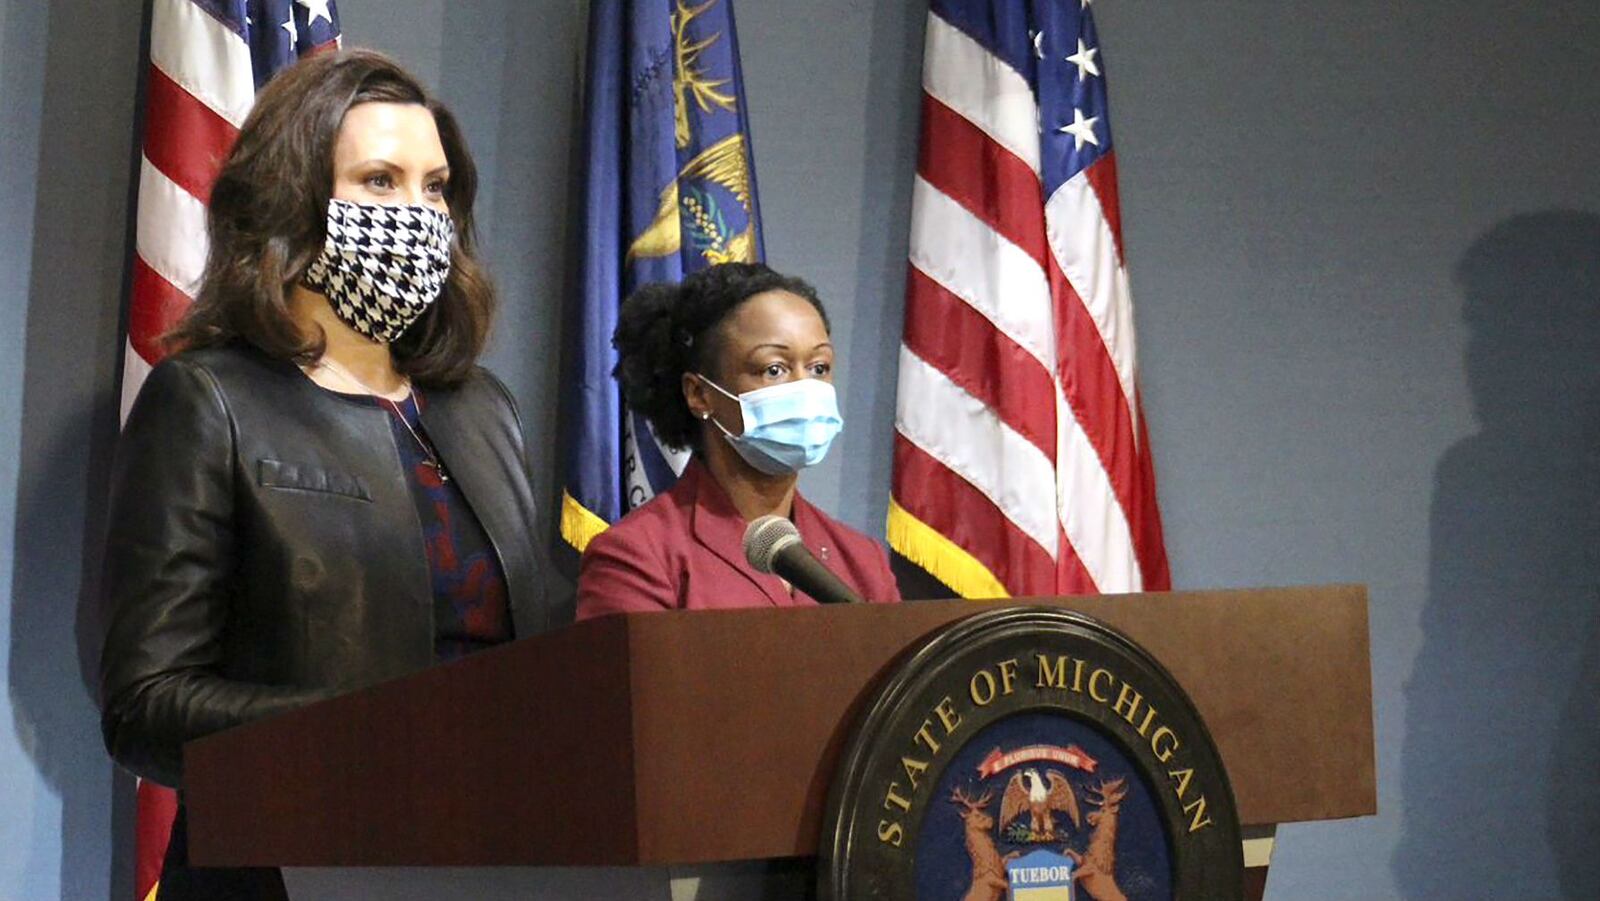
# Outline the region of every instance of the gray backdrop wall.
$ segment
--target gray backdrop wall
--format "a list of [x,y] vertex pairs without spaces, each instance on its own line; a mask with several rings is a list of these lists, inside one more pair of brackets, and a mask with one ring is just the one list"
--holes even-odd
[[[1358,581],[1370,585],[1381,813],[1375,818],[1285,829],[1268,893],[1275,898],[1599,897],[1600,871],[1590,847],[1600,830],[1600,560],[1600,175],[1592,148],[1600,145],[1600,8],[1590,0],[1520,5],[1454,2],[1308,4],[1123,0],[1096,5],[1108,65],[1148,407],[1174,577],[1181,588]],[[0,652],[6,656],[0,710],[0,899],[128,899],[127,787],[101,752],[90,683],[98,627],[92,597],[106,457],[112,436],[141,12],[136,3],[0,0],[0,385],[0,496]],[[921,3],[741,0],[741,36],[771,261],[813,279],[829,302],[845,360],[839,376],[849,428],[838,453],[805,480],[807,493],[854,525],[880,535],[886,497],[922,25]],[[506,303],[490,361],[522,401],[543,495],[553,498],[561,314],[569,268],[583,0],[343,0],[348,39],[398,53],[455,105],[484,171],[483,237]]]

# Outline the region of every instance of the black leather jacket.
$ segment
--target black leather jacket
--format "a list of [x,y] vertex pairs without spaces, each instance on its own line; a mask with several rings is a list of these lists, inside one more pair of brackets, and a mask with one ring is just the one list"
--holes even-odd
[[[291,364],[237,345],[182,354],[158,365],[146,381],[125,426],[114,463],[104,591],[111,617],[102,659],[102,729],[111,757],[139,775],[169,785],[180,785],[182,742],[424,667],[434,661],[433,597],[424,539],[386,411],[322,390]],[[520,426],[511,397],[497,379],[480,369],[461,386],[426,390],[423,424],[452,478],[457,481],[501,559],[517,636],[531,635],[546,628],[547,611],[533,532],[534,511]]]

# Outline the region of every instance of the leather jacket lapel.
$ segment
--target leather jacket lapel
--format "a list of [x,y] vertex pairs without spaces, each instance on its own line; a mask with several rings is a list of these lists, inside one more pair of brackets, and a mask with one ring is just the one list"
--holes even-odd
[[[508,599],[517,638],[542,632],[547,626],[538,571],[520,564],[530,561],[536,537],[523,531],[522,524],[530,521],[532,497],[518,497],[518,487],[526,483],[526,474],[506,471],[524,467],[523,459],[496,452],[491,436],[484,434],[484,416],[469,420],[471,412],[460,409],[462,399],[451,389],[434,389],[420,392],[419,414],[425,431],[440,457],[447,474],[455,481],[482,526],[499,561],[506,580]],[[516,434],[500,436],[514,447],[521,448],[520,427],[508,418],[495,421],[492,427],[516,430]],[[524,552],[514,552],[520,543]]]

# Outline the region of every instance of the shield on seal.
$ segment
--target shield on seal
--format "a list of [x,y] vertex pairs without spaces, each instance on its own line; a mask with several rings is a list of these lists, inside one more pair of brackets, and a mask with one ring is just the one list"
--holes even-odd
[[1072,876],[1074,864],[1070,858],[1047,850],[1038,850],[1009,862],[1006,867],[1009,886],[1008,901],[1074,901]]

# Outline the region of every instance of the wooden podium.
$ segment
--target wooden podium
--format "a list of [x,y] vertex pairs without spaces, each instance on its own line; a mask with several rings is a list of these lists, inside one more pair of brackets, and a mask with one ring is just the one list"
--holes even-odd
[[[940,626],[992,607],[990,602],[944,602],[634,615],[587,622],[190,743],[184,750],[191,853],[196,864],[349,867],[662,866],[816,855],[826,798],[838,756],[861,710],[904,653]],[[1124,632],[1162,661],[1193,698],[1221,750],[1247,831],[1246,866],[1261,866],[1275,824],[1373,814],[1376,804],[1366,590],[1357,586],[1164,593],[1003,602],[1060,606],[1083,612]]]

